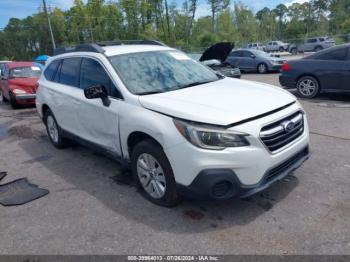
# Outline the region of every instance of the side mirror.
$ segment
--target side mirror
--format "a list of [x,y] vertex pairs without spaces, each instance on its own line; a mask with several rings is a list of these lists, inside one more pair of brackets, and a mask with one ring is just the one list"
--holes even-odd
[[251,57],[253,59],[257,58],[256,57],[256,56],[252,54]]
[[102,85],[100,86],[94,86],[84,89],[84,94],[87,99],[95,99],[100,98],[102,101],[103,105],[107,107],[109,106],[111,102],[109,98],[108,97],[108,93],[106,88]]

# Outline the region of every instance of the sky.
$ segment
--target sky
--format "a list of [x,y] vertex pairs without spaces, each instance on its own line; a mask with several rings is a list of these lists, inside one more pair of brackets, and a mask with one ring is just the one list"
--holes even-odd
[[[39,11],[40,4],[42,3],[42,0],[0,0],[0,30],[4,28],[11,17],[24,18],[30,15]],[[303,3],[308,0],[243,0],[239,0],[244,4],[248,6],[255,12],[265,7],[273,8],[281,3],[289,5],[295,2]],[[65,10],[72,6],[74,0],[46,0],[48,6],[57,7]],[[206,0],[199,0],[199,4],[197,12],[197,17],[209,15],[209,7]],[[183,0],[171,0],[167,2],[177,2],[178,6],[182,6]],[[235,0],[231,0],[232,3]]]

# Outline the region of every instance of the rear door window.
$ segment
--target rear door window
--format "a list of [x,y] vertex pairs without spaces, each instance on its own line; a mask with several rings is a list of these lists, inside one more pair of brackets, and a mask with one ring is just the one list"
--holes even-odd
[[308,38],[307,43],[313,43],[317,42],[317,39],[309,39]]
[[242,52],[240,51],[235,51],[231,53],[230,56],[231,57],[241,57],[242,56]]
[[252,53],[248,51],[243,51],[242,54],[243,52],[242,57],[249,58],[252,56]]
[[51,62],[49,66],[45,69],[44,74],[44,75],[47,80],[52,81],[55,74],[57,70],[60,60],[55,60]]
[[62,63],[62,64],[60,72],[59,83],[66,85],[75,87],[79,87],[79,73],[81,61],[81,58],[65,58]]

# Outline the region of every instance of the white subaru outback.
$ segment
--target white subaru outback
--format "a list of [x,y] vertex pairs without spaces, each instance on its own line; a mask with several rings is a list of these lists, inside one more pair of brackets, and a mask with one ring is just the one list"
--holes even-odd
[[184,195],[197,198],[226,199],[236,197],[246,197],[267,188],[273,183],[285,177],[302,164],[309,156],[309,136],[306,116],[301,106],[294,96],[279,88],[259,83],[222,77],[178,50],[150,42],[133,44],[106,45],[88,44],[69,49],[59,49],[56,55],[50,59],[39,81],[36,103],[37,109],[46,126],[49,138],[55,147],[60,148],[67,146],[67,141],[74,140],[91,147],[123,163],[130,165],[136,183],[140,188],[146,198],[159,205],[172,206],[179,202],[180,196]]

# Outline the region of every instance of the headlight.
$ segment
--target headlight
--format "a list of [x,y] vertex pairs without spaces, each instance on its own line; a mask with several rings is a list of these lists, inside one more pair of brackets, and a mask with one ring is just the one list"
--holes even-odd
[[14,88],[13,93],[18,94],[26,94],[27,92],[23,90],[19,89],[15,89]]
[[222,129],[208,125],[198,125],[174,119],[174,123],[179,132],[191,143],[196,146],[204,149],[221,150],[230,147],[237,147],[248,146],[249,144],[245,137],[248,134],[239,133],[231,131],[226,129]]

